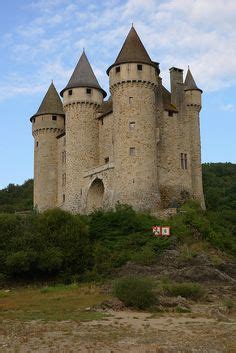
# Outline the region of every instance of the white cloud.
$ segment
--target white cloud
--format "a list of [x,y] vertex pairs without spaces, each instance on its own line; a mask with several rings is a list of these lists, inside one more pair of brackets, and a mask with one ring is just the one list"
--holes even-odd
[[230,111],[231,112],[236,110],[236,105],[228,103],[229,104],[224,104],[221,106],[221,110],[226,111]]
[[[235,22],[236,4],[235,0],[217,0],[213,1],[199,0],[167,0],[163,1],[151,0],[115,0],[98,2],[94,0],[88,3],[84,0],[37,0],[27,9],[34,15],[29,23],[24,23],[11,33],[5,33],[3,39],[4,50],[8,50],[10,58],[17,63],[16,73],[25,72],[18,87],[18,93],[34,92],[38,89],[44,88],[46,83],[55,78],[61,88],[65,85],[84,46],[94,69],[101,81],[102,85],[106,88],[108,83],[105,71],[112,63],[119,51],[132,22],[133,22],[143,42],[154,61],[160,61],[163,79],[167,84],[169,67],[174,66],[186,69],[189,64],[196,79],[198,86],[208,91],[220,90],[225,87],[230,87],[236,84],[236,37]],[[9,76],[2,84],[6,87],[12,82]],[[31,90],[24,84],[24,80],[35,88]]]

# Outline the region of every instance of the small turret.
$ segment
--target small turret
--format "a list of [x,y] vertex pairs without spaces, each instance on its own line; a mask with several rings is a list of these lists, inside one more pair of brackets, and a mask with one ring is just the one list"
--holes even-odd
[[201,98],[202,90],[198,88],[195,81],[189,68],[188,69],[187,74],[184,83],[185,99],[187,107],[188,106],[192,106],[196,109],[200,111],[201,109]]
[[189,122],[190,134],[191,173],[192,179],[192,187],[193,197],[198,200],[201,205],[204,210],[205,208],[205,204],[203,191],[202,180],[201,154],[200,129],[200,124],[199,113],[201,109],[201,98],[202,90],[198,88],[190,70],[188,69],[184,84],[185,88],[185,102],[187,118]]
[[58,206],[57,205],[57,180],[58,176],[57,172],[57,136],[64,132],[64,128],[65,124],[64,119],[64,113],[62,103],[53,83],[52,82],[37,112],[29,119],[32,123],[32,133],[35,139],[34,154],[34,207],[41,211]]
[[67,156],[66,163],[66,191],[65,208],[74,212],[84,213],[86,206],[85,202],[84,177],[84,172],[97,165],[99,160],[99,129],[97,117],[97,109],[102,103],[106,93],[99,84],[85,53],[83,52],[75,69],[66,87],[61,92],[64,108],[66,115],[66,152]]

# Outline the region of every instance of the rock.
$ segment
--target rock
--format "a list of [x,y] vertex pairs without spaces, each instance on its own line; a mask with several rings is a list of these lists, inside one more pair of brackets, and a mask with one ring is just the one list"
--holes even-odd
[[220,321],[230,321],[228,317],[221,312],[219,308],[214,308],[210,310],[210,316],[211,316],[216,319]]

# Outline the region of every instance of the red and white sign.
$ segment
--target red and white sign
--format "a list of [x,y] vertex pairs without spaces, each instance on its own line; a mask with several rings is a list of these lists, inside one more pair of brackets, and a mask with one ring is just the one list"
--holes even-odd
[[162,226],[164,227],[158,226],[154,226],[152,227],[153,235],[156,236],[165,236],[169,237],[170,235],[170,227],[168,226]]

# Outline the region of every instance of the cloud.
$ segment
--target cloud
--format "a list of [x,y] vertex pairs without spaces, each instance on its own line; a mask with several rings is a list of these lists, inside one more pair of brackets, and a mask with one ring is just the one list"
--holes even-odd
[[228,104],[224,104],[221,106],[221,110],[231,112],[236,110],[236,105],[229,103]]
[[[36,0],[24,9],[32,18],[29,22],[24,21],[10,33],[4,33],[2,45],[13,65],[17,75],[21,75],[21,79],[11,96],[16,92],[24,94],[34,94],[37,89],[43,88],[53,77],[62,89],[65,86],[84,46],[99,79],[104,88],[108,89],[108,80],[105,71],[114,61],[118,53],[130,27],[133,22],[143,42],[154,61],[160,62],[164,83],[168,84],[168,69],[172,66],[180,67],[185,69],[190,66],[199,87],[206,91],[216,91],[236,84],[236,39],[235,22],[236,4],[235,0],[217,0],[213,1],[197,0],[167,0],[163,1],[151,0],[105,0],[101,2],[80,0]],[[2,84],[6,88],[12,83],[10,74]],[[33,89],[28,89],[28,85],[32,85]]]

